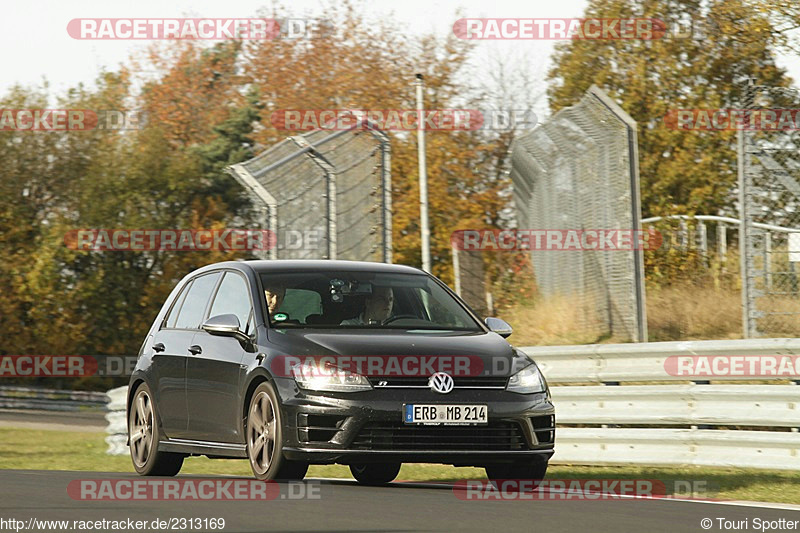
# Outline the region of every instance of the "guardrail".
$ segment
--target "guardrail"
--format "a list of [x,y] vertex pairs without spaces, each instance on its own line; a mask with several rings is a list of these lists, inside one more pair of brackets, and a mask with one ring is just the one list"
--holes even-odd
[[695,429],[631,428],[561,428],[557,430],[556,453],[551,460],[552,464],[680,466],[688,465],[718,467],[760,468],[782,470],[796,470],[800,468],[800,434],[789,432],[706,430]]
[[[800,376],[717,376],[709,379],[670,375],[664,366],[670,356],[755,356],[800,355],[800,339],[749,339],[745,340],[674,342],[540,347],[521,348],[537,361],[549,382],[557,416],[556,452],[551,461],[555,464],[609,465],[692,465],[800,470],[800,388],[796,384]],[[108,392],[110,398],[106,441],[112,454],[127,454],[125,406],[127,387],[122,387]],[[735,383],[736,380],[757,381],[762,383]]]
[[[522,348],[524,352],[536,360],[550,384],[558,425],[553,464],[612,465],[697,465],[717,467],[738,467],[800,470],[800,398],[799,375],[723,375],[711,377],[672,375],[665,364],[671,356],[763,356],[800,355],[800,339],[749,339],[745,340],[670,342]],[[736,381],[750,381],[746,384],[731,384]]]
[[699,426],[703,425],[790,428],[800,427],[800,387],[789,385],[669,385],[665,386],[624,386],[618,387],[582,386],[564,386],[552,387],[551,393],[558,409],[556,413],[560,424],[658,425],[663,426]]
[[110,399],[105,392],[99,392],[77,391],[8,386],[0,386],[0,409],[26,409],[59,411],[104,410]]
[[[800,339],[789,338],[734,340],[652,342],[648,343],[526,347],[520,349],[536,360],[550,384],[601,383],[689,381],[687,377],[669,375],[665,369],[665,360],[671,356],[745,356],[786,355],[800,355]],[[787,380],[787,377],[777,376],[753,377],[733,375],[714,377],[715,381]],[[800,380],[799,375],[790,379]]]

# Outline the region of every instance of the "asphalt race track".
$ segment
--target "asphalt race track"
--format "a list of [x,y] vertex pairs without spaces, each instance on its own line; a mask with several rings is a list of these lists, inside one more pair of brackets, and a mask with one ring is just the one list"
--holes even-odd
[[[752,528],[755,517],[765,520],[800,520],[800,509],[782,509],[696,502],[657,500],[575,501],[463,501],[455,496],[452,486],[403,483],[377,488],[360,486],[350,481],[311,480],[319,499],[289,499],[289,486],[280,484],[280,497],[270,501],[87,501],[72,499],[67,492],[68,482],[79,479],[143,479],[131,474],[84,472],[7,470],[0,472],[0,517],[26,521],[32,518],[44,520],[146,520],[178,518],[225,518],[225,533],[267,531],[376,531],[397,532],[420,531],[478,531],[496,533],[507,531],[677,532],[690,531],[719,531],[717,517],[733,520],[747,520],[748,527],[736,531],[756,531]],[[709,530],[700,526],[702,518],[711,518],[714,524]],[[171,479],[209,479],[201,476],[179,476]]]
[[105,412],[68,412],[29,410],[0,409],[0,427],[69,431],[94,432],[104,432],[109,423],[104,419]]

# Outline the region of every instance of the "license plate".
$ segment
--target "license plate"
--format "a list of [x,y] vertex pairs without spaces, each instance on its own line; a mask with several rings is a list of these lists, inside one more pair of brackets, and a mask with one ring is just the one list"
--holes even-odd
[[488,424],[488,409],[486,405],[463,405],[429,404],[404,404],[404,422],[407,424],[424,424],[463,425]]

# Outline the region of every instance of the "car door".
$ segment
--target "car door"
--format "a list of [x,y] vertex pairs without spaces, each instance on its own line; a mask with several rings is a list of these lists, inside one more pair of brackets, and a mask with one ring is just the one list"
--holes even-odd
[[188,408],[186,392],[187,362],[192,355],[189,349],[196,334],[213,290],[220,276],[218,272],[199,276],[190,281],[179,295],[161,327],[152,338],[150,348],[153,354],[152,370],[155,383],[157,408],[165,435],[170,438],[188,438]]
[[[192,342],[195,351],[200,350],[195,356],[189,358],[187,373],[187,394],[189,417],[189,439],[225,443],[241,443],[244,439],[238,423],[241,418],[239,397],[242,381],[245,376],[247,365],[243,363],[247,353],[242,343],[234,337],[214,335],[202,330],[196,333]],[[241,330],[249,334],[252,330],[252,303],[246,278],[240,272],[226,271],[207,313],[208,318],[226,314],[237,315]]]

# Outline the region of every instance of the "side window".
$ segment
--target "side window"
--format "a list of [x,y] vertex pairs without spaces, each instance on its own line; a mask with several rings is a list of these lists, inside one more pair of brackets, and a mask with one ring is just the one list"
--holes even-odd
[[212,317],[225,314],[232,314],[236,315],[239,321],[240,327],[243,331],[247,328],[251,310],[251,300],[247,284],[245,280],[241,275],[231,272],[227,272],[220,285],[211,308],[209,316]]
[[176,321],[184,300],[193,282],[191,280],[181,291],[179,295],[176,298],[164,322],[166,328],[174,329]]
[[175,325],[176,328],[185,329],[195,329],[199,327],[212,292],[219,278],[220,274],[218,272],[201,276],[195,279],[189,289],[179,313]]

